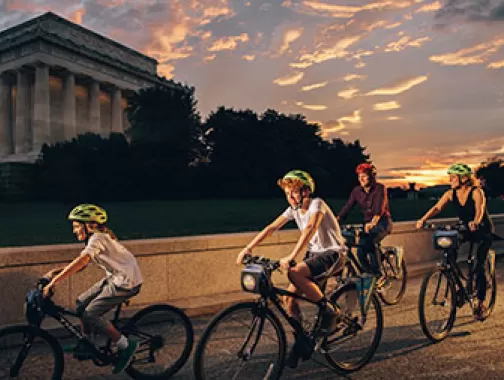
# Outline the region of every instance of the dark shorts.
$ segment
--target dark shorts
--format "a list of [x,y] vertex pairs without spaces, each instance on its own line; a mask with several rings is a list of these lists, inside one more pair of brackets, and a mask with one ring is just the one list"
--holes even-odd
[[311,273],[312,278],[316,280],[327,277],[338,267],[343,263],[342,256],[338,253],[334,251],[328,251],[324,252],[319,252],[315,253],[311,252],[307,252],[304,261],[308,267]]

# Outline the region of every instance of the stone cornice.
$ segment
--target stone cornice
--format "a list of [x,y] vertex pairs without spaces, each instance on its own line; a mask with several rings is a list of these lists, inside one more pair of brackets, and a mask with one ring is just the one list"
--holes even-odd
[[51,12],[48,12],[40,16],[27,21],[0,32],[0,41],[8,40],[18,35],[27,33],[33,36],[34,32],[41,30],[51,33],[56,33],[64,38],[69,38],[73,40],[82,47],[92,50],[97,49],[106,52],[113,58],[121,60],[126,60],[135,64],[136,66],[141,67],[152,74],[156,74],[157,61],[154,59],[115,41],[67,20]]

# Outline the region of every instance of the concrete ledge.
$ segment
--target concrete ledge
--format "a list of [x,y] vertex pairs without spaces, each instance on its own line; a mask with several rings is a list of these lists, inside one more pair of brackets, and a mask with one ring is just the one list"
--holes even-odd
[[[256,232],[159,239],[152,239],[125,241],[124,244],[137,256],[145,281],[140,295],[132,300],[131,311],[151,303],[171,303],[184,309],[191,315],[211,314],[224,306],[253,296],[241,291],[240,280],[241,267],[235,265],[235,259],[238,252],[255,236]],[[82,244],[62,244],[47,246],[4,248],[0,249],[0,298],[4,302],[0,311],[0,325],[23,322],[23,305],[26,292],[34,286],[36,279],[49,270],[69,262],[82,250]],[[430,231],[417,231],[414,227],[414,222],[399,222],[394,224],[394,232],[384,240],[383,245],[403,245],[410,277],[423,274],[439,260],[439,253],[434,250]],[[76,297],[104,275],[101,269],[92,265],[86,270],[71,277],[57,287],[55,301],[67,307],[73,307]],[[287,230],[275,234],[253,252],[256,254],[278,259],[289,254],[299,238],[299,230]],[[498,234],[504,237],[504,215],[492,215]],[[286,284],[286,276],[274,273],[274,282],[279,285]],[[504,249],[503,242],[499,242],[492,247],[500,252]],[[454,222],[455,219],[440,219],[435,222]]]

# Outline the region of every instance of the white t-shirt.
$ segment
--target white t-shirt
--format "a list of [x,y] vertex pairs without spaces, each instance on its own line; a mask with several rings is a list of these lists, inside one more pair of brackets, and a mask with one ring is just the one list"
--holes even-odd
[[289,220],[294,220],[301,232],[305,229],[312,216],[321,211],[324,216],[317,230],[310,241],[308,247],[309,252],[319,253],[330,250],[341,253],[346,253],[346,248],[339,224],[333,213],[325,201],[319,198],[312,199],[306,212],[303,214],[300,208],[295,210],[291,207],[287,208],[282,215]]
[[111,238],[108,234],[97,232],[92,235],[81,255],[89,255],[94,262],[105,270],[109,279],[117,286],[129,289],[133,288],[141,284],[143,280],[137,261],[133,254],[117,241]]

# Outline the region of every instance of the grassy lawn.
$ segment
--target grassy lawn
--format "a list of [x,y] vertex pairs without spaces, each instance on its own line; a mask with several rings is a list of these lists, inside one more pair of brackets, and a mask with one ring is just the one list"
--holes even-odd
[[[283,211],[287,205],[285,199],[269,199],[265,200],[214,200],[117,202],[100,204],[109,212],[110,226],[121,239],[132,239],[221,233],[259,230]],[[5,203],[0,205],[0,246],[25,246],[43,244],[66,243],[74,242],[70,225],[66,218],[73,205],[58,203]],[[410,201],[404,200],[392,200],[391,207],[394,221],[418,219],[434,202],[427,200]],[[496,199],[488,201],[490,213],[504,213],[504,201]],[[329,199],[328,203],[336,213],[344,205],[344,200]],[[348,219],[349,223],[359,221],[359,213],[356,208]],[[453,210],[449,209],[440,216],[453,216]],[[293,224],[289,228],[296,228]]]

